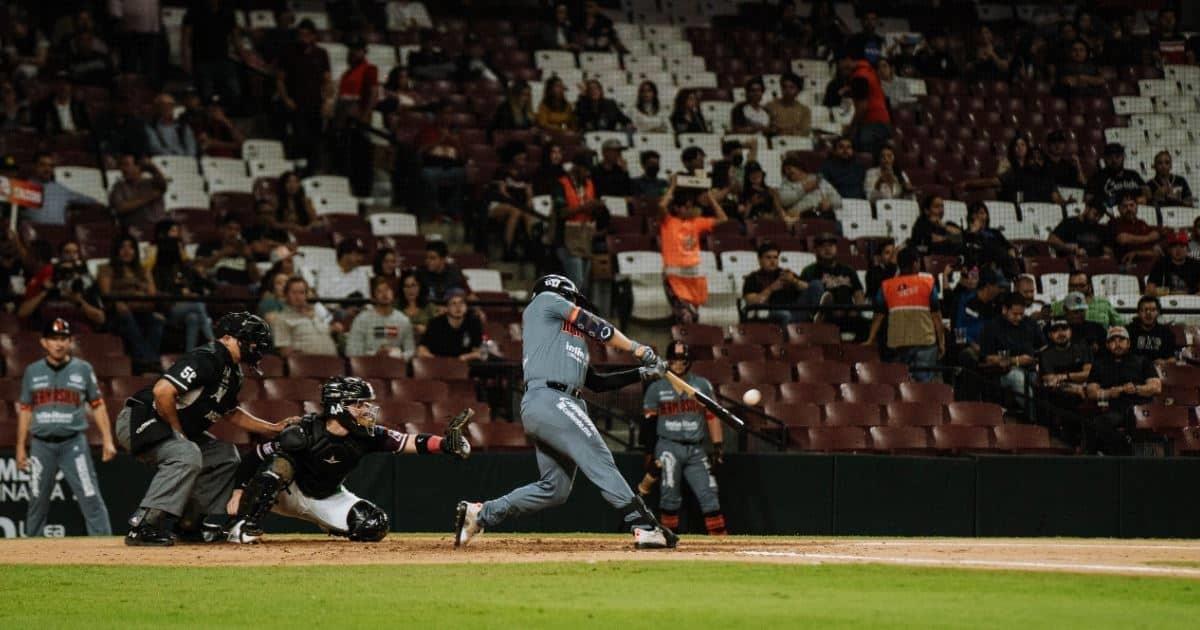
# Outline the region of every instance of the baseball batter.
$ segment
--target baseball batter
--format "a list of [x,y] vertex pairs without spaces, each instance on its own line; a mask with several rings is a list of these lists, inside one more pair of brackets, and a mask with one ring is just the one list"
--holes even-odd
[[[61,470],[80,506],[89,535],[111,535],[111,526],[106,506],[100,492],[94,464],[86,437],[87,409],[91,409],[102,437],[102,459],[109,462],[116,454],[106,408],[99,392],[96,376],[89,362],[70,356],[72,334],[69,321],[58,318],[47,323],[40,342],[47,356],[31,364],[24,371],[18,407],[18,430],[16,438],[16,463],[19,469],[31,472],[30,497],[26,519],[26,533],[30,536],[43,536],[57,473]],[[30,435],[32,439],[27,451],[26,444]]]
[[117,417],[117,440],[141,461],[157,468],[137,511],[131,518],[125,544],[133,546],[173,546],[178,535],[204,542],[222,541],[223,528],[218,524],[205,522],[206,515],[223,515],[233,486],[234,475],[240,460],[236,446],[218,440],[206,430],[215,422],[224,419],[250,432],[274,437],[287,425],[263,421],[238,407],[237,398],[243,382],[242,361],[253,367],[272,346],[272,331],[262,319],[247,312],[225,314],[216,324],[216,340],[183,355],[159,380],[130,397]]
[[[697,498],[704,516],[707,532],[711,535],[726,535],[725,520],[720,507],[717,483],[710,467],[721,462],[723,450],[723,432],[718,419],[697,401],[677,391],[664,379],[650,384],[645,393],[644,410],[648,419],[655,419],[658,439],[653,453],[661,471],[660,516],[662,524],[674,530],[679,526],[679,512],[682,502],[682,482],[685,478]],[[690,360],[687,346],[681,342],[672,342],[666,354],[668,369],[702,393],[714,398],[712,384],[703,377],[690,373]],[[705,446],[706,433],[711,440],[712,454],[706,454]]]
[[[535,512],[567,501],[577,468],[600,489],[603,498],[621,513],[625,524],[632,530],[636,548],[674,547],[678,539],[670,529],[662,527],[640,498],[635,495],[615,465],[612,454],[589,417],[578,388],[585,385],[594,391],[613,390],[664,374],[665,366],[650,347],[631,340],[592,311],[571,280],[559,275],[547,275],[535,282],[532,300],[523,312],[523,361],[525,392],[521,405],[522,424],[535,446],[540,479],[499,498],[482,503],[460,502],[456,513],[455,546],[463,545],[486,529],[512,517]],[[601,375],[589,367],[589,352],[585,336],[621,350],[629,351],[642,362],[643,368]]]
[[315,523],[325,531],[354,541],[375,542],[383,539],[389,530],[389,517],[383,510],[350,492],[342,485],[346,477],[366,455],[376,452],[403,454],[444,454],[465,459],[470,456],[470,444],[461,433],[472,413],[469,408],[451,419],[445,436],[402,433],[376,425],[379,410],[372,385],[359,377],[333,377],[323,384],[321,394],[322,414],[306,414],[299,422],[284,429],[276,439],[260,445],[244,458],[238,470],[236,488],[226,508],[236,518],[228,533],[228,541],[242,544],[259,542],[263,535],[261,520],[270,511]]

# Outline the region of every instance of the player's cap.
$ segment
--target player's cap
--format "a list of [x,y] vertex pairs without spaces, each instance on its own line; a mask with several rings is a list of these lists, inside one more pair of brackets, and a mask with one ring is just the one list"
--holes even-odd
[[1122,326],[1113,326],[1108,329],[1107,338],[1109,340],[1122,337],[1127,339],[1131,338],[1126,328]]
[[1068,294],[1064,300],[1063,305],[1065,311],[1085,311],[1089,308],[1086,299],[1082,292],[1075,291]]
[[1048,330],[1053,331],[1058,329],[1069,328],[1070,326],[1066,320],[1062,319],[1056,319],[1049,323]]
[[46,338],[71,337],[73,333],[69,321],[62,318],[56,318],[47,322],[43,328],[42,336]]

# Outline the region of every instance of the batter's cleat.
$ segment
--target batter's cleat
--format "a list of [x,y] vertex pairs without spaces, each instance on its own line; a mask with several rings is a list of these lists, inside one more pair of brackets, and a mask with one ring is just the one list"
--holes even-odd
[[652,529],[637,528],[633,530],[634,538],[634,545],[636,549],[654,549],[675,548],[679,537],[668,529],[660,527]]
[[226,539],[228,542],[238,544],[256,544],[260,542],[263,536],[263,532],[261,528],[256,525],[243,520],[238,520],[229,530]]
[[166,547],[175,545],[175,537],[172,533],[158,529],[145,524],[132,527],[127,534],[124,541],[126,546],[149,546]]
[[455,539],[454,544],[456,548],[466,545],[470,540],[485,531],[478,521],[478,517],[482,507],[482,503],[471,503],[464,501],[460,501],[456,509]]

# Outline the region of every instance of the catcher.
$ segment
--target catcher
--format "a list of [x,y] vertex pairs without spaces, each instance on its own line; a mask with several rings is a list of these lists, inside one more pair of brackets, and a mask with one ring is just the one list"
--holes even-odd
[[263,535],[261,520],[270,511],[315,523],[328,533],[355,541],[374,542],[382,540],[389,532],[389,517],[382,509],[348,491],[341,483],[364,456],[373,452],[416,454],[441,453],[465,459],[470,456],[470,446],[462,432],[474,411],[468,408],[450,420],[446,435],[405,434],[376,425],[379,408],[371,384],[358,377],[333,377],[323,384],[321,392],[322,413],[304,415],[298,423],[287,427],[272,441],[262,444],[244,456],[235,478],[235,489],[226,509],[232,517],[227,537],[230,542],[244,544],[259,542]]

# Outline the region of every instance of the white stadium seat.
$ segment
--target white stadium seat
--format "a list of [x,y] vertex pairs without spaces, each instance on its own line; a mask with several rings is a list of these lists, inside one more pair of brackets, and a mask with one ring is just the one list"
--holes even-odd
[[491,269],[474,269],[468,268],[461,270],[464,276],[470,289],[475,292],[481,291],[496,292],[504,292],[501,273],[497,270]]
[[643,320],[659,320],[668,318],[672,312],[663,286],[662,259],[660,252],[642,251],[629,251],[616,254],[618,272],[629,277],[631,281],[633,294],[632,317]]
[[372,234],[376,236],[419,235],[418,223],[415,215],[395,212],[381,212],[371,214],[367,217],[370,225]]
[[76,192],[86,195],[102,203],[107,203],[107,192],[103,183],[103,176],[99,168],[73,166],[56,166],[54,170],[54,177],[57,182]]

